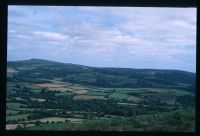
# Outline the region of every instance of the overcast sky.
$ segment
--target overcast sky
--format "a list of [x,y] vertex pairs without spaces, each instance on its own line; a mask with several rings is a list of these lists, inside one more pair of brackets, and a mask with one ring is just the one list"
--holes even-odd
[[125,7],[53,7],[31,6],[9,6],[8,15],[8,60],[24,60],[34,58],[52,60],[61,62],[79,64],[98,67],[117,67],[140,68],[171,69],[175,69],[195,72],[196,58],[196,8],[147,8]]

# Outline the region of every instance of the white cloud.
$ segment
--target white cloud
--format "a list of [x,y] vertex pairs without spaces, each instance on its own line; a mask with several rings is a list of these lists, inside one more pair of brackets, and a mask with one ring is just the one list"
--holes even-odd
[[15,37],[19,38],[30,39],[32,37],[25,35],[19,34]]
[[35,34],[33,35],[39,36],[52,40],[65,40],[67,37],[65,35],[53,32],[45,32],[41,31],[37,31],[32,33]]
[[16,31],[14,30],[10,30],[7,32],[12,33],[16,33]]

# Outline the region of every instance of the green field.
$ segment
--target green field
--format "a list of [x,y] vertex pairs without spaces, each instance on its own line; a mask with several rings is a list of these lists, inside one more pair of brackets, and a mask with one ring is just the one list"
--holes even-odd
[[109,95],[109,98],[116,99],[127,99],[128,95],[123,93],[113,93]]
[[98,96],[105,96],[109,94],[104,92],[90,91],[92,92],[87,93],[87,95]]
[[31,115],[29,114],[20,114],[18,115],[6,116],[6,121],[11,120],[16,120],[23,119],[27,120],[28,115]]
[[18,103],[6,103],[6,105],[8,108],[9,109],[16,109],[21,107],[19,106],[26,106],[26,105]]
[[67,123],[52,123],[50,124],[40,124],[42,125],[32,127],[24,128],[26,130],[48,130],[46,131],[51,130],[59,130],[57,131],[62,130],[77,130],[77,128],[81,128],[79,127],[83,125],[79,124],[81,125],[77,124],[69,123],[65,124]]
[[71,92],[60,92],[62,93],[57,93],[56,96],[70,96],[74,94]]
[[16,114],[20,112],[17,110],[12,110],[6,109],[6,115],[12,114]]

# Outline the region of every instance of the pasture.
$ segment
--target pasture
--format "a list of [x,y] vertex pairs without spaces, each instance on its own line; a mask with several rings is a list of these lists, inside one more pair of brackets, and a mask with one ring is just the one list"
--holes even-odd
[[25,104],[15,103],[6,103],[6,107],[9,109],[16,109],[21,107],[22,106],[26,107],[24,106],[27,106]]
[[94,96],[105,96],[109,94],[105,92],[103,92],[91,91],[88,93],[87,94],[87,95]]
[[45,87],[48,88],[55,88],[66,87],[66,85],[59,84],[53,83],[43,83],[41,84],[35,84],[36,87],[45,88]]
[[76,95],[78,96],[74,96],[73,99],[76,100],[95,100],[93,99],[99,100],[103,100],[107,99],[103,96],[94,96],[80,95]]
[[6,116],[6,121],[11,120],[16,120],[23,119],[27,120],[27,117],[31,114],[18,114],[16,115]]
[[57,117],[49,117],[45,118],[39,119],[37,120],[40,121],[44,123],[48,121],[51,122],[66,122],[64,121],[68,119],[67,118]]
[[162,100],[173,100],[177,98],[172,94],[166,93],[143,93],[139,95],[149,97],[153,98],[156,98]]
[[113,93],[109,95],[109,98],[116,99],[127,99],[128,95],[123,93]]
[[6,109],[6,115],[10,115],[17,114],[20,112],[18,110],[14,110]]

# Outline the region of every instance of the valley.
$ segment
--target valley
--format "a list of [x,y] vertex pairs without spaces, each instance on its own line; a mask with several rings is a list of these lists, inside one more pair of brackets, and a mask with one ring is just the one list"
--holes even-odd
[[88,131],[92,130],[97,131],[188,131],[194,131],[195,127],[195,74],[190,72],[175,70],[134,69],[126,68],[97,68],[73,64],[69,64],[37,59],[32,59],[21,61],[12,61],[8,62],[7,76],[6,121],[6,130],[56,130],[79,131]]

